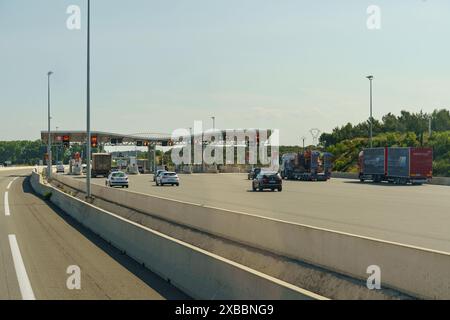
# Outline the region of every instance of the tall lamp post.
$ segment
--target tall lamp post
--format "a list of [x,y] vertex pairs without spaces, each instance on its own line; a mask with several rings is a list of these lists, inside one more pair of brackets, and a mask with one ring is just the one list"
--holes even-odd
[[[56,164],[58,164],[58,161],[60,149],[59,141],[57,140],[58,142],[56,144],[56,156],[55,159],[56,157],[55,161],[56,159]],[[58,135],[59,128],[60,127],[56,126],[56,134]]]
[[50,70],[47,74],[48,80],[48,141],[47,152],[48,156],[47,171],[47,176],[49,180],[51,178],[52,168],[52,162],[51,141],[51,124],[50,103],[50,97],[51,93],[50,88],[50,76],[54,73]]
[[370,75],[366,77],[370,82],[370,141],[370,146],[372,149],[373,145],[372,139],[373,137],[373,124],[372,109],[373,105],[372,100],[372,82],[374,77],[371,75]]
[[86,197],[91,199],[91,141],[90,118],[90,0],[87,0],[87,124],[87,153],[86,158],[87,164],[87,168],[86,175],[87,173],[86,182]]

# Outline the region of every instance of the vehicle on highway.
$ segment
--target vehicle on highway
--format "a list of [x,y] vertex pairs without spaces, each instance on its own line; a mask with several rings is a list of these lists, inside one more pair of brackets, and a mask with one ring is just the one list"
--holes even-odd
[[129,181],[128,177],[125,173],[121,171],[116,171],[118,172],[114,172],[110,173],[105,182],[106,186],[112,187],[119,186],[123,188],[128,188],[129,186]]
[[108,153],[94,153],[93,152],[92,157],[91,176],[94,178],[98,176],[104,176],[106,177],[110,173],[112,165],[112,155]]
[[248,180],[252,180],[261,172],[261,168],[257,167],[258,168],[252,168],[248,173]]
[[253,179],[252,184],[252,190],[254,191],[258,191],[256,190],[262,191],[265,189],[271,189],[269,190],[273,191],[276,189],[281,192],[282,190],[282,179],[279,173],[277,172],[261,172]]
[[157,170],[153,177],[153,181],[155,182],[158,180],[156,180],[158,175],[163,172],[168,172],[165,170]]
[[56,167],[56,173],[63,173],[65,172],[65,168],[63,164],[58,164]]
[[306,150],[298,153],[287,153],[282,155],[280,169],[282,179],[309,181],[325,181],[330,180],[332,168],[332,154],[330,153],[310,150]]
[[433,149],[422,147],[383,147],[379,148],[367,148],[360,152],[358,164],[359,166],[359,177],[360,181],[371,180],[374,182],[379,182],[386,181],[390,183],[401,184],[422,184],[432,179],[433,159]]
[[162,186],[166,184],[171,184],[169,185],[175,186],[173,185],[179,186],[179,178],[176,172],[173,172],[166,171],[159,173],[156,178],[156,185],[158,186]]

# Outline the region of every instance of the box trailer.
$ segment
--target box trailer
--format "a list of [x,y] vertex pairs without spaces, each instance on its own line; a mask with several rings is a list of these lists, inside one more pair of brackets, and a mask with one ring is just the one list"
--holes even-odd
[[102,176],[106,177],[110,173],[112,164],[112,155],[108,153],[93,153],[92,156],[92,161],[91,176],[93,177]]
[[375,182],[387,181],[391,183],[402,184],[412,183],[413,184],[421,184],[432,179],[432,172],[433,152],[431,148],[397,147],[386,147],[384,148],[367,148],[360,152],[359,157],[359,177],[360,181],[371,180]]

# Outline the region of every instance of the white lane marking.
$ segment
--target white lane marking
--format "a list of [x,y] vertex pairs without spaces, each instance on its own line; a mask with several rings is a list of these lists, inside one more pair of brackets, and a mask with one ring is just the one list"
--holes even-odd
[[8,197],[8,192],[5,192],[4,197],[4,206],[5,216],[10,216],[9,202]]
[[8,235],[11,251],[13,258],[14,265],[23,301],[24,300],[36,300],[26,271],[17,241],[15,235]]
[[15,177],[14,179],[10,181],[6,189],[9,190],[13,182],[17,180],[19,177]]

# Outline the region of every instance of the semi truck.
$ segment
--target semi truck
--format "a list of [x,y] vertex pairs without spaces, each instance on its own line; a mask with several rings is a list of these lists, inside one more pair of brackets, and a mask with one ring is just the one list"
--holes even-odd
[[332,153],[323,152],[307,150],[299,153],[289,153],[282,155],[281,161],[280,172],[282,178],[290,180],[315,181],[326,181],[330,179],[332,170]]
[[401,184],[422,184],[432,179],[433,152],[432,148],[418,147],[385,147],[383,148],[367,148],[362,150],[359,155],[359,178],[361,182],[368,180],[375,182],[379,182],[386,181],[390,183]]
[[102,176],[107,177],[111,170],[112,160],[112,155],[108,153],[93,153],[92,156],[92,161],[91,176],[93,177]]

